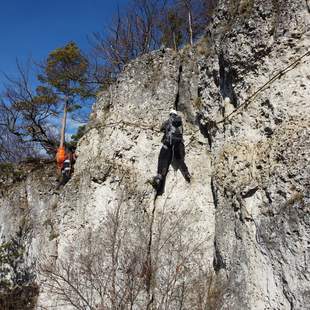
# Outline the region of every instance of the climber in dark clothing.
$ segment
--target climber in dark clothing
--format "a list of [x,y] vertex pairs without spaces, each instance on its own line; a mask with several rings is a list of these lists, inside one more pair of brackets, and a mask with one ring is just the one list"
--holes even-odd
[[175,110],[171,110],[170,113],[169,119],[163,123],[160,130],[165,133],[162,139],[163,144],[159,156],[158,163],[157,176],[153,180],[153,185],[157,191],[157,195],[162,195],[164,191],[166,175],[167,175],[170,164],[174,165],[175,169],[180,169],[181,172],[186,181],[190,182],[191,177],[189,173],[188,169],[184,161],[185,155],[185,149],[183,139],[183,132],[182,119]]

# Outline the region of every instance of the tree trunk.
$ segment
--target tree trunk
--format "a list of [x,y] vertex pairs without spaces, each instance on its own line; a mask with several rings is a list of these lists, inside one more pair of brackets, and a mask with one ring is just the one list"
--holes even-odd
[[178,47],[177,48],[176,37],[175,32],[173,32],[173,40],[174,50],[177,51]]
[[66,124],[67,114],[67,110],[68,100],[66,96],[64,106],[64,113],[62,123],[61,135],[60,144],[60,148],[64,147],[65,137]]
[[188,20],[189,24],[189,34],[190,44],[192,47],[193,43],[193,37],[192,22],[192,15],[190,9],[189,12]]

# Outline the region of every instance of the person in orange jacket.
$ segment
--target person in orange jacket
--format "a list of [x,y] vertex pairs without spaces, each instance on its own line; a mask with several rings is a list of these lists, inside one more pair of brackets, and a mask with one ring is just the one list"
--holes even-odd
[[66,154],[65,152],[65,148],[64,146],[57,148],[56,159],[57,169],[57,173],[60,177],[62,169]]
[[59,148],[56,155],[57,167],[58,173],[60,176],[59,183],[57,187],[57,189],[66,184],[70,179],[73,172],[73,168],[77,157],[75,153],[75,147],[70,147],[68,151],[66,152],[64,148]]

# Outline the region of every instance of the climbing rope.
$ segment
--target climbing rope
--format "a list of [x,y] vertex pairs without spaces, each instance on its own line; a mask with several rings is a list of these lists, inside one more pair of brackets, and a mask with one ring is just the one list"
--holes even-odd
[[304,54],[298,58],[292,63],[288,66],[280,71],[270,79],[256,91],[240,105],[234,110],[229,114],[226,116],[221,120],[215,123],[218,124],[223,123],[242,108],[247,106],[256,98],[258,94],[267,88],[267,87],[290,71],[297,67],[300,63],[302,59],[309,55],[310,55],[310,51],[309,51]]
[[[242,109],[243,107],[247,107],[257,96],[260,93],[278,79],[280,78],[290,71],[297,67],[300,63],[302,59],[310,55],[310,51],[308,51],[293,62],[285,68],[280,71],[260,87],[249,97],[240,105],[234,110],[229,114],[222,119],[222,120],[215,122],[216,125],[223,123],[236,113]],[[190,141],[184,146],[187,147],[195,140],[194,135],[200,131],[200,129],[198,129],[194,131],[194,132],[191,136]]]
[[[268,87],[274,82],[295,68],[300,64],[302,59],[310,55],[310,51],[308,51],[299,57],[293,62],[285,68],[280,71],[276,74],[260,87],[249,97],[241,104],[229,114],[225,116],[222,120],[215,122],[216,125],[223,123],[229,119],[243,108],[249,106],[259,94]],[[121,124],[124,125],[142,129],[145,130],[151,130],[157,132],[161,131],[158,128],[157,130],[155,125],[149,126],[145,124],[126,121],[121,120],[121,121],[109,123],[104,125],[95,127],[96,128],[101,127],[105,128],[106,127],[111,127],[116,126]],[[184,146],[187,147],[195,140],[194,135],[201,130],[197,128],[191,136],[190,141]],[[89,131],[94,128],[89,128],[88,132]]]
[[[147,250],[147,266],[149,274],[148,277],[146,285],[147,289],[148,297],[149,301],[147,307],[148,310],[149,308],[153,302],[155,297],[151,291],[151,287],[153,279],[153,274],[154,270],[153,269],[152,254],[153,234],[153,228],[155,215],[156,205],[158,194],[156,193],[154,198],[153,201],[153,206],[152,210],[151,215],[149,230],[149,236]],[[177,182],[177,179],[176,179],[173,186],[172,187],[165,199],[164,203],[164,207],[169,197],[172,193],[175,186]]]

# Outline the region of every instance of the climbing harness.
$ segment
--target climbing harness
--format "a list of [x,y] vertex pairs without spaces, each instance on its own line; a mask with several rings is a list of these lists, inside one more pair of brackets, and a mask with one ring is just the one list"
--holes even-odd
[[68,176],[70,176],[71,166],[71,161],[69,159],[65,159],[63,163],[63,173]]
[[167,125],[166,126],[165,134],[166,136],[167,142],[168,142],[170,146],[174,146],[177,143],[183,141],[183,133],[182,120],[180,116],[176,116],[174,117],[170,117]]

